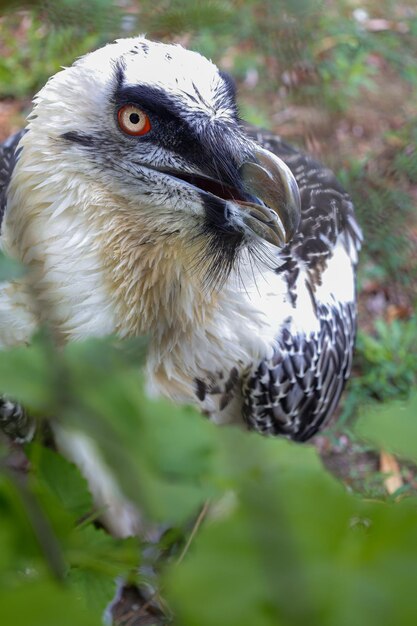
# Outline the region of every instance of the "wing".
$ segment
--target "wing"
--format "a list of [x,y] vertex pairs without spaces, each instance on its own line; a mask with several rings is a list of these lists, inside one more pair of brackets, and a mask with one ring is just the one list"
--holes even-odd
[[0,229],[6,207],[7,201],[7,190],[16,160],[18,155],[16,149],[19,142],[25,131],[21,131],[9,137],[4,143],[0,144]]
[[[37,328],[37,321],[31,310],[28,295],[20,280],[14,280],[12,284],[5,282],[0,283],[0,348],[27,343]],[[7,139],[0,147],[0,232],[7,204],[7,191],[14,167],[19,154],[18,144],[25,131],[21,131]],[[0,236],[0,250],[2,241]]]
[[277,338],[272,359],[263,361],[243,382],[244,416],[250,428],[266,434],[284,434],[296,440],[305,440],[313,436],[335,409],[351,369],[356,323],[356,301],[339,301],[335,298],[322,303],[316,293],[322,282],[327,265],[331,264],[336,245],[342,245],[350,260],[350,274],[345,280],[352,279],[362,238],[360,229],[356,222],[352,203],[331,172],[311,158],[290,147],[276,136],[257,131],[248,131],[255,140],[284,160],[295,176],[300,189],[302,209],[302,217],[299,231],[290,244],[280,253],[283,263],[277,271],[282,272],[288,287],[288,295],[293,307],[297,307],[297,280],[302,271],[306,276],[306,282],[318,322],[318,330],[311,332],[299,329],[295,331],[290,319],[284,320],[277,329]]

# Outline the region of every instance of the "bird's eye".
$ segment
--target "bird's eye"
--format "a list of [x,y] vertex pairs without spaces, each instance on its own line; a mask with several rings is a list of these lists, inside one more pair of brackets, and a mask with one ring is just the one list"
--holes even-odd
[[117,115],[120,128],[126,133],[133,136],[140,136],[148,133],[151,129],[151,124],[147,114],[139,108],[134,105],[128,104],[120,108]]

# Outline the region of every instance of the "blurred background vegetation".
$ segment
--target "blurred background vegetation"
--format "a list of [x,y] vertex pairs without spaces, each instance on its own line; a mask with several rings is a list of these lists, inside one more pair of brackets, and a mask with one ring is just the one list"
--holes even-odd
[[[144,33],[150,38],[181,43],[210,57],[237,80],[241,116],[248,121],[276,132],[332,167],[352,195],[365,238],[359,275],[360,313],[355,371],[339,417],[311,448],[210,426],[191,412],[148,401],[137,383],[136,367],[143,359],[143,347],[115,348],[112,342],[89,342],[57,355],[45,336],[29,348],[0,353],[0,388],[25,403],[35,415],[52,415],[91,434],[128,495],[154,520],[173,527],[153,551],[139,540],[115,541],[97,526],[86,484],[76,469],[53,452],[35,443],[25,449],[32,470],[24,476],[14,470],[21,462],[21,451],[2,448],[0,480],[0,622],[17,626],[95,625],[114,592],[114,578],[143,583],[144,571],[156,570],[151,581],[168,601],[170,609],[161,601],[164,612],[180,626],[379,625],[417,624],[417,604],[414,593],[417,563],[417,511],[415,504],[417,449],[417,289],[417,8],[414,0],[89,0],[62,0],[38,2],[4,2],[0,26],[0,141],[23,126],[33,95],[60,66],[71,64],[76,57],[115,38]],[[143,613],[127,601],[115,612],[118,625],[164,623],[157,595],[152,595]],[[183,559],[181,550],[192,532],[192,519],[207,499],[217,503]],[[139,561],[147,566],[138,573]]]

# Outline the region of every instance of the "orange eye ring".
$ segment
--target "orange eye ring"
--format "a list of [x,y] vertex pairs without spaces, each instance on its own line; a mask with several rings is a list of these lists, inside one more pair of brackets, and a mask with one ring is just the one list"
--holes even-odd
[[118,111],[117,115],[119,127],[120,127],[122,131],[131,136],[141,136],[147,133],[151,130],[151,124],[148,115],[142,110],[136,106],[131,104],[128,104],[121,107]]

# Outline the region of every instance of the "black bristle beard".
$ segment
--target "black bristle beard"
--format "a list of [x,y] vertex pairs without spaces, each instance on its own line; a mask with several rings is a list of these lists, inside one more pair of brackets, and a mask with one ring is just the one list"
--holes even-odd
[[190,259],[189,268],[194,275],[198,274],[203,290],[208,293],[221,290],[232,272],[235,272],[242,285],[245,290],[244,277],[241,268],[244,256],[246,267],[249,262],[249,270],[254,277],[266,269],[276,269],[280,264],[278,257],[278,250],[272,250],[264,241],[254,234],[246,233],[237,229],[231,217],[227,203],[213,195],[204,194],[203,199],[205,210],[205,219],[198,227],[193,240],[198,242],[198,253],[194,258]]
[[239,258],[245,244],[243,234],[239,233],[223,233],[213,232],[212,229],[208,229],[200,235],[204,238],[204,259],[203,288],[207,291],[219,291],[224,285],[233,270],[237,268],[239,262]]
[[243,257],[247,268],[249,262],[251,278],[255,278],[256,274],[261,273],[266,270],[275,270],[280,264],[278,257],[278,251],[271,253],[271,249],[258,237],[248,238],[244,233],[236,231],[221,232],[210,225],[205,225],[195,236],[195,241],[199,242],[200,252],[190,261],[189,268],[194,275],[198,275],[203,291],[209,293],[221,290],[227,281],[231,273],[235,273],[242,286],[242,289],[246,289],[245,278],[241,270]]
[[243,234],[237,233],[219,233],[211,226],[207,224],[202,224],[195,232],[191,239],[190,254],[187,264],[190,274],[197,279],[197,283],[201,286],[201,290],[207,294],[221,290],[233,270],[238,267],[240,254],[245,245]]

